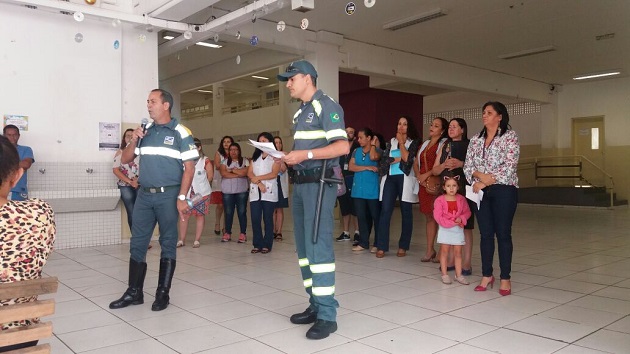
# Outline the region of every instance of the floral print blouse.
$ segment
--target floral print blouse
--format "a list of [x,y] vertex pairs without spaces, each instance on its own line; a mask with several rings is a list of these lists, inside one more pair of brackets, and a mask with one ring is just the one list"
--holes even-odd
[[520,153],[520,147],[517,134],[514,130],[508,130],[502,136],[496,135],[490,143],[488,147],[485,147],[485,137],[480,137],[477,135],[470,140],[466,156],[464,167],[464,173],[468,181],[471,185],[479,180],[473,177],[473,172],[478,171],[482,173],[494,175],[497,184],[508,185],[518,187],[517,165]]
[[[9,201],[4,205],[0,207],[0,253],[1,257],[0,284],[40,278],[42,269],[51,253],[56,234],[54,215],[53,211],[49,204],[39,199],[30,199],[25,201]],[[39,322],[38,318],[0,324],[0,331],[15,327],[23,326]],[[36,296],[28,298],[0,299],[0,306],[29,302],[35,300]]]
[[[114,158],[113,168],[119,168],[122,173],[130,179],[138,178],[139,168],[138,162],[139,160],[137,156],[132,162],[126,164],[122,164],[121,161],[122,154],[122,150],[118,150]],[[121,180],[118,180],[117,185],[121,187],[130,186],[129,184]]]

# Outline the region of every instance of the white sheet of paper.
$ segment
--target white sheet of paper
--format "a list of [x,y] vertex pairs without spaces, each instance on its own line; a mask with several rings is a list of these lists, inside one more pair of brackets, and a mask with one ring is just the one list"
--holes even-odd
[[255,147],[275,158],[281,158],[284,156],[284,152],[280,151],[277,151],[273,143],[271,142],[257,142],[250,139],[248,144]]
[[482,201],[484,192],[481,190],[477,193],[473,192],[473,187],[468,185],[464,188],[466,188],[466,198],[476,203],[477,205],[478,210],[479,210],[481,201]]

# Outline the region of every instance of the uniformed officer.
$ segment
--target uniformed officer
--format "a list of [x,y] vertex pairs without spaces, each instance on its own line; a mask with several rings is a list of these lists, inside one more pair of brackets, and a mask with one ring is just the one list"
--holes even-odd
[[139,175],[139,191],[133,213],[128,288],[121,298],[109,304],[109,308],[116,309],[143,303],[143,285],[147,268],[146,253],[155,225],[159,224],[161,255],[158,283],[155,299],[152,305],[152,311],[160,311],[167,308],[170,299],[169,293],[176,264],[176,251],[178,215],[183,219],[183,214],[188,208],[185,196],[191,185],[195,168],[195,161],[199,156],[190,131],[171,116],[173,101],[171,94],[164,90],[156,89],[151,91],[147,101],[148,112],[153,121],[145,127],[139,127],[134,131],[132,140],[123,151],[121,159],[122,163],[130,163],[137,154],[141,159]]
[[292,315],[290,321],[296,324],[315,324],[305,333],[308,339],[324,339],[337,330],[336,315],[338,304],[334,297],[335,287],[335,263],[333,245],[333,211],[336,197],[337,185],[324,184],[318,242],[313,244],[315,216],[323,160],[327,160],[326,167],[326,177],[333,176],[332,168],[338,165],[339,156],[347,154],[349,149],[345,128],[343,111],[340,105],[316,87],[317,72],[310,62],[302,60],[290,64],[284,73],[277,76],[280,81],[285,81],[291,96],[302,101],[300,108],[294,116],[294,149],[282,159],[294,167],[293,213],[295,240],[304,285],[309,296],[310,305],[304,312]]

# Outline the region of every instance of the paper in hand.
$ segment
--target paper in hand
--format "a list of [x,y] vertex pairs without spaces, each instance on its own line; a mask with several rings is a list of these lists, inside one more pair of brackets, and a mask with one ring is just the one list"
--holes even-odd
[[468,185],[464,188],[466,188],[466,198],[476,203],[477,204],[477,208],[479,211],[481,200],[482,202],[484,192],[480,189],[478,193],[473,192],[473,187]]
[[284,156],[284,152],[280,151],[277,151],[273,143],[274,142],[257,142],[250,139],[248,144],[257,148],[275,158],[281,158]]

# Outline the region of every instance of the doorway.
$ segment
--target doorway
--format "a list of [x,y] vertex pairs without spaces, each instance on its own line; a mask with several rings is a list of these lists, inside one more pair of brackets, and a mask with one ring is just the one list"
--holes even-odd
[[592,117],[572,118],[572,129],[573,137],[572,141],[574,155],[582,155],[592,162],[597,168],[587,162],[583,162],[582,174],[590,183],[596,186],[605,186],[605,175],[598,169],[605,170],[605,145],[604,116]]

